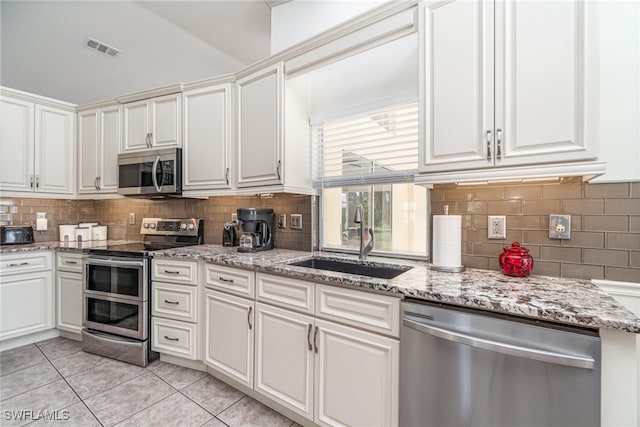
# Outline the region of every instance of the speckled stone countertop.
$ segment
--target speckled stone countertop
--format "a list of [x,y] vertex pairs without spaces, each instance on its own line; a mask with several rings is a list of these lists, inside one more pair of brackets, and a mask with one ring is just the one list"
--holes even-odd
[[57,250],[75,252],[83,252],[89,249],[105,247],[108,245],[112,245],[132,243],[134,241],[126,240],[106,240],[102,241],[72,242],[61,242],[57,241],[39,242],[30,244],[10,245],[0,245],[0,254],[4,254],[36,251],[43,250]]
[[[393,279],[380,279],[363,276],[314,269],[289,265],[289,263],[312,258],[313,253],[278,249],[255,253],[238,253],[237,249],[212,245],[200,245],[153,252],[154,256],[182,259],[202,259],[208,262],[272,273],[291,277],[340,286],[360,288],[430,301],[456,305],[589,328],[607,328],[640,334],[640,320],[601,289],[589,281],[532,275],[527,278],[512,278],[495,271],[469,269],[461,273],[446,273],[430,270],[428,263],[373,257],[369,257],[369,262],[409,266],[413,268]],[[357,257],[325,253],[315,253],[324,258],[353,260]]]

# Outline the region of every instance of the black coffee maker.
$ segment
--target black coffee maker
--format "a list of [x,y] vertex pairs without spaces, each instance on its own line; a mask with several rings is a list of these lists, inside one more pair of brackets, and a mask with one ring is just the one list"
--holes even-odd
[[239,252],[254,252],[274,249],[273,227],[274,221],[274,214],[272,209],[237,208],[238,225],[243,234],[240,239],[240,243]]

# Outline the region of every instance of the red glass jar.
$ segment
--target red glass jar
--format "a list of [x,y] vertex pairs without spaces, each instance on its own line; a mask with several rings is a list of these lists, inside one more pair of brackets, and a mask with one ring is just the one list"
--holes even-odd
[[505,247],[503,252],[499,257],[499,261],[503,274],[510,276],[521,277],[526,277],[530,275],[533,267],[533,257],[529,254],[529,250],[522,246],[517,242],[513,242],[511,246]]

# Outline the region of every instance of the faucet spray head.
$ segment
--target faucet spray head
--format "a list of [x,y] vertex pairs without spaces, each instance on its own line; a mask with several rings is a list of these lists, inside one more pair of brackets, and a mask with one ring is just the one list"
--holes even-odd
[[354,217],[354,223],[358,224],[362,223],[363,209],[363,208],[362,204],[359,204],[356,209]]

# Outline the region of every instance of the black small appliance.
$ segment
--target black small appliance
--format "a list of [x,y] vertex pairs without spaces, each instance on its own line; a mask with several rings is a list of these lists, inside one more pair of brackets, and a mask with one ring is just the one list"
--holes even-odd
[[0,244],[4,245],[21,244],[25,244],[34,243],[33,226],[0,226],[0,235],[1,239]]
[[222,240],[224,247],[237,246],[238,244],[238,240],[237,238],[235,224],[230,222],[224,224]]
[[[238,208],[237,212],[239,228],[243,233],[238,250],[240,252],[254,252],[274,249],[273,227],[274,221],[274,214],[272,209]],[[249,240],[244,236],[250,236]]]

